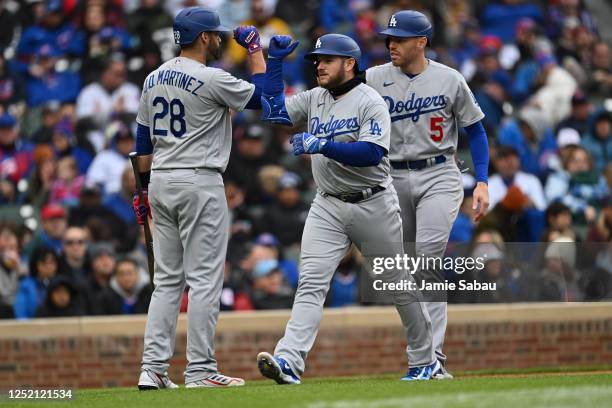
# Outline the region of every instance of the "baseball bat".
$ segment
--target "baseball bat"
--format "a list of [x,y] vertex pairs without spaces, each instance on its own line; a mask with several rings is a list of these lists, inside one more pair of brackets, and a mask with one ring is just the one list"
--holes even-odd
[[[149,223],[148,224],[148,218],[143,225],[145,237],[146,251],[147,254],[148,268],[151,284],[154,285],[154,260],[153,243],[152,236]],[[136,187],[140,202],[144,204],[144,197],[142,191],[142,185],[140,177],[140,173],[138,169],[137,160],[137,152],[130,152],[129,156],[135,177]]]

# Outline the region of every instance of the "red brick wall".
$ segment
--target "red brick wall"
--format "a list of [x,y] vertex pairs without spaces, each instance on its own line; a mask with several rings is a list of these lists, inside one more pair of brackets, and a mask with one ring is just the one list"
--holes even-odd
[[[582,318],[570,316],[560,321],[558,316],[551,315],[550,322],[540,316],[539,321],[514,321],[501,315],[498,322],[492,321],[490,317],[480,322],[477,309],[473,313],[473,319],[467,318],[469,311],[455,323],[451,312],[445,348],[449,359],[449,368],[453,371],[482,369],[574,366],[612,363],[612,316],[598,314],[594,317],[586,309]],[[87,334],[97,323],[90,323],[78,334],[44,336],[44,328],[53,321],[39,328],[32,328],[23,323],[16,327],[0,326],[0,389],[24,386],[89,388],[95,387],[134,386],[137,380],[142,349],[142,336],[134,333],[116,334]],[[393,310],[388,310],[390,323],[378,321],[371,327],[367,327],[367,316],[358,324],[329,324],[321,328],[315,347],[308,359],[307,377],[387,373],[400,373],[406,370],[405,350],[406,343],[399,325],[394,323]],[[283,332],[286,313],[270,324],[252,324],[241,330],[240,319],[236,319],[231,329],[220,327],[216,342],[217,355],[220,369],[225,373],[250,379],[260,378],[254,362],[256,354],[263,350],[271,351]],[[180,382],[185,364],[185,330],[179,330],[170,375],[176,382]],[[244,316],[244,322],[253,321],[254,315]],[[137,326],[145,323],[141,318]],[[18,333],[27,329],[23,336]],[[105,326],[95,332],[104,331]],[[351,311],[353,317],[358,311]]]

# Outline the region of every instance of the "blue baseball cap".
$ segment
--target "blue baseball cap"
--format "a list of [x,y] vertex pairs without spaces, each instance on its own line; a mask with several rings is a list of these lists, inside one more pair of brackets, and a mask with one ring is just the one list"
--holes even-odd
[[280,243],[276,236],[270,233],[263,233],[259,235],[258,235],[255,241],[256,246],[257,245],[268,246],[276,247],[280,245]]
[[13,128],[16,124],[16,120],[12,115],[8,113],[5,113],[0,116],[0,128]]

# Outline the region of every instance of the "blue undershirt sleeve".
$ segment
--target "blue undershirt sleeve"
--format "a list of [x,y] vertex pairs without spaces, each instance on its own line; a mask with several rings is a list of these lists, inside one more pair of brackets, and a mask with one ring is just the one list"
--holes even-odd
[[341,143],[330,141],[324,145],[321,153],[325,156],[346,165],[358,167],[364,167],[375,166],[379,164],[386,152],[384,148],[374,143],[363,141],[359,141],[351,143]]
[[469,137],[469,146],[475,169],[475,177],[477,182],[481,182],[488,183],[489,152],[488,141],[482,121],[479,121],[465,128],[466,131]]
[[150,135],[150,131],[149,127],[142,125],[138,123],[137,125],[136,150],[138,156],[149,155],[153,153],[153,146]]

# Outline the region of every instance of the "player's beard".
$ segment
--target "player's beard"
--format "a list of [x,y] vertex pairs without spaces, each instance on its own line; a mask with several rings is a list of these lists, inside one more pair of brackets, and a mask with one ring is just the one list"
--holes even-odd
[[335,88],[345,82],[346,82],[346,73],[344,70],[340,70],[335,76],[331,76],[328,72],[328,78],[327,83],[323,85],[317,78],[319,84],[322,88],[329,89]]
[[219,38],[219,41],[211,41],[207,51],[207,60],[219,60],[221,57],[221,41]]

